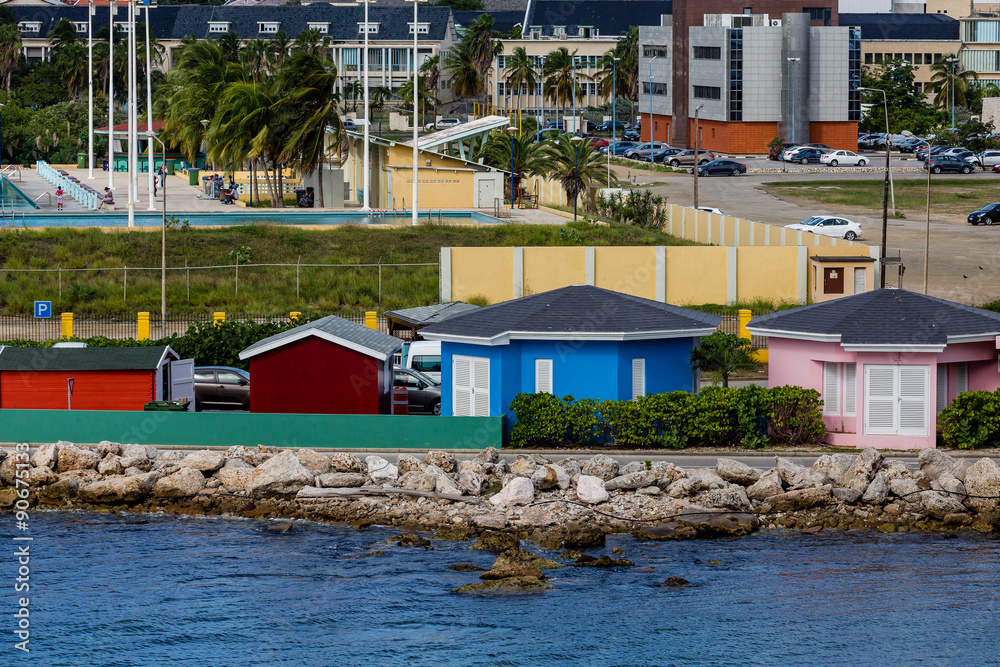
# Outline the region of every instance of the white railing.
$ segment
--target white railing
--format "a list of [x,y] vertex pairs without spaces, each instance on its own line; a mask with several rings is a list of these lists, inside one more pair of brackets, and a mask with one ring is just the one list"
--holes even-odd
[[88,191],[80,185],[57,171],[45,162],[39,161],[36,165],[36,173],[54,186],[61,188],[66,196],[71,197],[81,205],[88,210],[95,210],[100,206],[101,200],[97,193]]

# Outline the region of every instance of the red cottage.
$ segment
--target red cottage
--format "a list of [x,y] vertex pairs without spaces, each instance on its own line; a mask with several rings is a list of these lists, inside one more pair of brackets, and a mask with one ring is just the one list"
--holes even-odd
[[[94,410],[142,410],[146,403],[153,400],[177,400],[184,398],[193,403],[193,360],[183,360],[168,346],[156,346],[120,348],[43,347],[42,348],[0,347],[0,409],[55,409]],[[68,392],[68,382],[71,377],[74,381],[71,407]]]
[[251,413],[391,414],[392,370],[392,356],[402,346],[399,339],[335,316],[328,316],[257,342],[240,353],[241,360],[248,360],[252,383]]

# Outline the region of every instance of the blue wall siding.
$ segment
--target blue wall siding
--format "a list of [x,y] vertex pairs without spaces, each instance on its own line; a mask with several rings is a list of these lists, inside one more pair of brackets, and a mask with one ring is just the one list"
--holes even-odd
[[632,381],[632,358],[645,358],[645,385],[646,393],[660,393],[681,390],[690,392],[694,390],[693,383],[693,374],[689,364],[689,354],[699,340],[695,338],[681,338],[650,341],[627,341],[619,344],[618,399],[631,399]]
[[452,359],[453,355],[465,355],[490,359],[490,415],[500,415],[506,413],[510,400],[503,404],[502,389],[502,383],[504,372],[504,359],[511,356],[510,346],[483,346],[446,342],[442,342],[442,400],[441,405],[442,415],[453,415],[453,368]]
[[[619,397],[615,379],[618,371],[618,342],[545,341],[521,341],[520,367],[522,380],[516,392],[535,393],[535,359],[553,359],[553,395],[560,397],[571,395],[577,398],[614,399]],[[508,405],[514,395],[509,394]]]

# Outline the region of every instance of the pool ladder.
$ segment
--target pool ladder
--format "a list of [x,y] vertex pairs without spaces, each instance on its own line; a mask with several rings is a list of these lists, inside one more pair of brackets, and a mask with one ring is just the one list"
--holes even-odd
[[[7,203],[0,201],[0,223],[3,223],[6,227],[7,216],[8,214]],[[11,201],[9,210],[10,228],[16,226],[16,209]],[[26,227],[25,220],[25,216],[24,212],[21,212],[21,221],[22,227]]]

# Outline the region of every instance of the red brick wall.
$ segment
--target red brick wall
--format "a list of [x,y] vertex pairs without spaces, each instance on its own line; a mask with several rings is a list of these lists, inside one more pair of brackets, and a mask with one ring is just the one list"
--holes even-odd
[[[672,140],[672,131],[670,128],[672,124],[672,117],[653,113],[652,122],[649,122],[650,117],[648,112],[642,115],[642,128],[640,134],[643,141],[661,141],[673,145]],[[650,128],[652,128],[653,139],[650,139]]]

